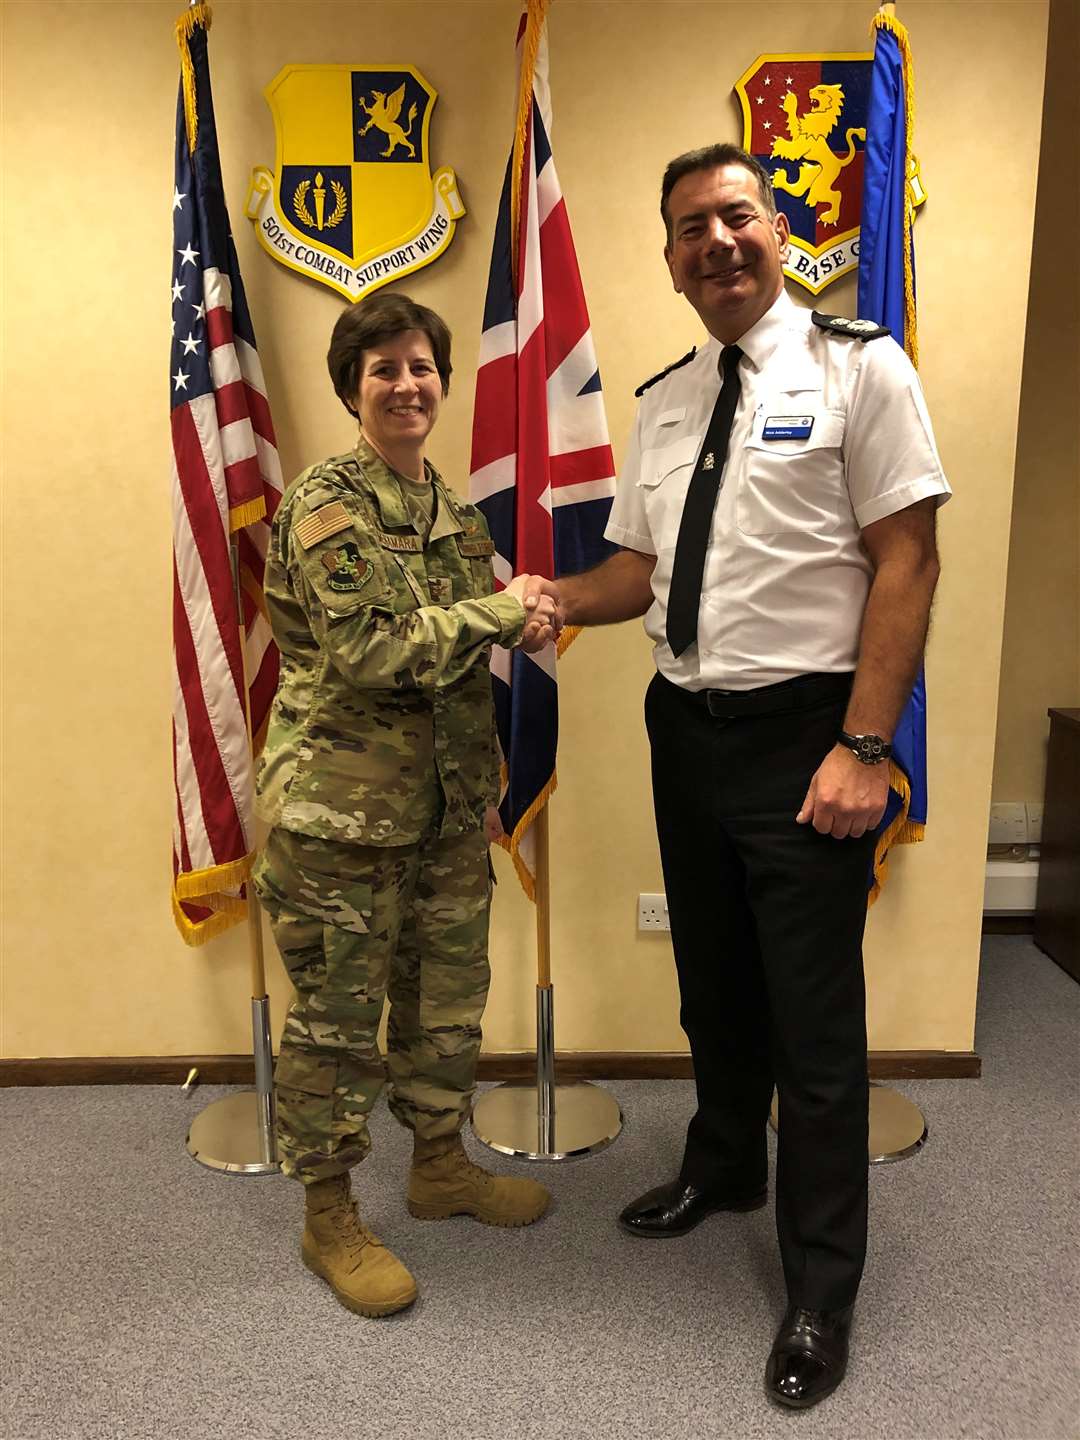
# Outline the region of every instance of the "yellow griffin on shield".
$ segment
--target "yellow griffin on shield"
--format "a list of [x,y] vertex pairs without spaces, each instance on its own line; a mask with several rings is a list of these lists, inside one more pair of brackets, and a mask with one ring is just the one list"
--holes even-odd
[[365,126],[358,131],[363,138],[374,125],[386,134],[389,140],[388,148],[380,153],[383,158],[389,158],[398,144],[407,146],[411,157],[415,157],[415,149],[409,139],[417,111],[416,103],[410,106],[408,117],[408,130],[403,130],[398,120],[404,100],[405,88],[404,82],[388,99],[383,92],[373,90],[373,105],[363,98],[358,101],[359,106],[369,117]]
[[866,140],[865,128],[849,128],[846,133],[848,152],[844,158],[834,154],[828,144],[828,138],[838,122],[844,101],[843,88],[837,84],[819,84],[808,90],[813,107],[801,117],[797,115],[798,99],[791,91],[785,94],[782,105],[787,117],[788,139],[778,138],[773,141],[771,156],[786,160],[804,160],[796,180],[792,183],[783,167],[778,167],[772,177],[773,187],[804,199],[804,203],[813,208],[827,203],[828,209],[818,217],[823,224],[834,225],[838,222],[842,197],[835,184],[841,170],[854,160],[854,137]]

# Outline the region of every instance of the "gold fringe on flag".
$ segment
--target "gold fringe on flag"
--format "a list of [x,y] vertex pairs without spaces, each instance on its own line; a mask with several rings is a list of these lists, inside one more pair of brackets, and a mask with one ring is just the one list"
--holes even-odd
[[535,877],[531,874],[521,857],[519,851],[520,843],[526,832],[536,819],[557,788],[557,774],[553,771],[549,780],[539,793],[517,824],[512,835],[500,837],[497,843],[508,852],[513,862],[520,883],[530,901],[536,903]]
[[[513,861],[520,883],[528,898],[535,903],[536,897],[534,879],[521,859],[519,853],[520,844],[524,835],[558,787],[557,772],[553,771],[547,783],[521,818],[510,836],[502,835],[497,843],[507,851]],[[557,658],[561,658],[567,649],[582,632],[582,626],[566,627],[561,633],[557,642]],[[508,781],[508,771],[504,760],[501,769],[501,783],[505,787]]]
[[893,845],[919,843],[924,839],[925,827],[923,822],[909,820],[910,786],[907,776],[894,762],[890,761],[890,787],[901,799],[900,809],[888,826],[877,838],[873,866],[873,880],[868,903],[872,906],[878,899],[888,875],[888,854]]
[[230,508],[229,517],[229,524],[230,532],[234,533],[264,518],[266,511],[265,498],[261,496]]
[[193,153],[196,143],[198,123],[195,88],[194,71],[187,44],[197,26],[208,30],[212,22],[211,5],[205,0],[200,0],[200,3],[190,6],[176,22],[175,31],[181,58],[181,68],[186,128],[189,148]]
[[[249,881],[254,855],[250,853],[239,859],[222,865],[175,875],[171,899],[174,920],[181,936],[188,946],[196,948],[236,925],[247,915],[247,901],[240,896],[224,893]],[[182,900],[213,912],[204,920],[194,921],[183,911]]]
[[875,36],[878,30],[887,30],[895,37],[902,57],[903,67],[905,115],[904,198],[904,283],[905,318],[904,348],[914,367],[918,367],[918,340],[912,257],[912,238],[913,204],[909,189],[908,176],[912,167],[915,99],[913,59],[906,27],[892,14],[882,10],[875,15],[871,23],[871,34]]
[[523,38],[511,176],[511,261],[515,287],[518,279],[519,255],[520,193],[526,141],[533,98],[533,80],[540,39],[550,0],[527,0],[527,16],[525,33]]

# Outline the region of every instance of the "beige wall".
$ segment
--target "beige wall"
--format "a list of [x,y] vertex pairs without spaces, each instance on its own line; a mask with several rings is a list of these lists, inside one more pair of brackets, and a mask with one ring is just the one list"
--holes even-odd
[[[189,952],[174,934],[168,905],[170,657],[166,295],[176,66],[171,3],[40,4],[4,6],[5,287],[5,708],[3,1054],[10,1056],[227,1052],[247,1049],[246,958],[242,932]],[[986,815],[990,789],[995,711],[1044,61],[1046,4],[985,1],[977,6],[910,1],[901,8],[913,34],[919,78],[918,147],[930,196],[917,228],[923,378],[956,498],[942,516],[944,571],[930,653],[932,828],[929,842],[896,858],[891,888],[871,918],[867,950],[873,1047],[969,1049],[972,1045]],[[469,212],[446,257],[412,279],[410,291],[445,314],[457,336],[455,389],[432,448],[437,463],[464,486],[478,332],[494,212],[508,141],[516,3],[275,4],[220,1],[210,42],[226,187],[287,473],[346,444],[349,428],[325,378],[323,352],[341,299],[276,265],[257,248],[242,211],[250,166],[273,161],[273,131],[260,88],[288,61],[413,62],[441,91],[433,130],[436,161],[456,166]],[[556,154],[591,308],[617,458],[631,424],[634,385],[698,339],[697,319],[667,286],[655,205],[661,166],[675,153],[709,139],[742,138],[731,84],[759,52],[867,49],[868,4],[558,3],[551,21]],[[639,625],[583,636],[564,662],[560,791],[552,808],[555,981],[559,1046],[593,1050],[682,1048],[667,938],[635,934],[635,895],[661,887],[647,788],[641,698],[651,662]],[[532,914],[501,863],[486,1044],[493,1051],[530,1045],[533,1009]],[[853,282],[827,291],[827,307],[853,313]],[[994,224],[988,182],[1007,207],[1008,229]],[[275,961],[271,994],[279,1023],[286,989]]]
[[1062,160],[1080,132],[1080,9],[1074,0],[1053,0],[1050,13],[1042,142],[1021,396],[992,799],[1002,802],[1042,799],[1044,789],[1048,707],[1080,707],[1080,437],[1075,418],[1080,386],[1080,290],[1075,261],[1076,236],[1080,233],[1080,194],[1075,163]]

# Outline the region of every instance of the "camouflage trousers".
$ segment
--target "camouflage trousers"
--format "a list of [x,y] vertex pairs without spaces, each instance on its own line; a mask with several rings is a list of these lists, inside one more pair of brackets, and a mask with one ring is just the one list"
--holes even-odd
[[[388,1074],[390,1109],[401,1123],[427,1140],[457,1133],[470,1112],[489,975],[487,954],[490,883],[485,839],[481,831],[404,846],[362,846],[330,842],[274,828],[256,866],[254,882],[297,995],[286,1017],[275,1075],[279,1155],[283,1171],[309,1184],[350,1169],[371,1149],[367,1119]],[[378,1045],[378,1030],[386,996],[389,1008],[385,1069]]]

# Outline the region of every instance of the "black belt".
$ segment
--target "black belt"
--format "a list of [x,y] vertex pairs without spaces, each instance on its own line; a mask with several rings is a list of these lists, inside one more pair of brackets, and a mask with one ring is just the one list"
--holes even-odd
[[802,675],[779,683],[741,691],[715,690],[690,691],[681,686],[673,686],[691,702],[706,709],[714,719],[734,719],[767,716],[810,708],[816,705],[846,699],[850,693],[854,677],[852,671]]

